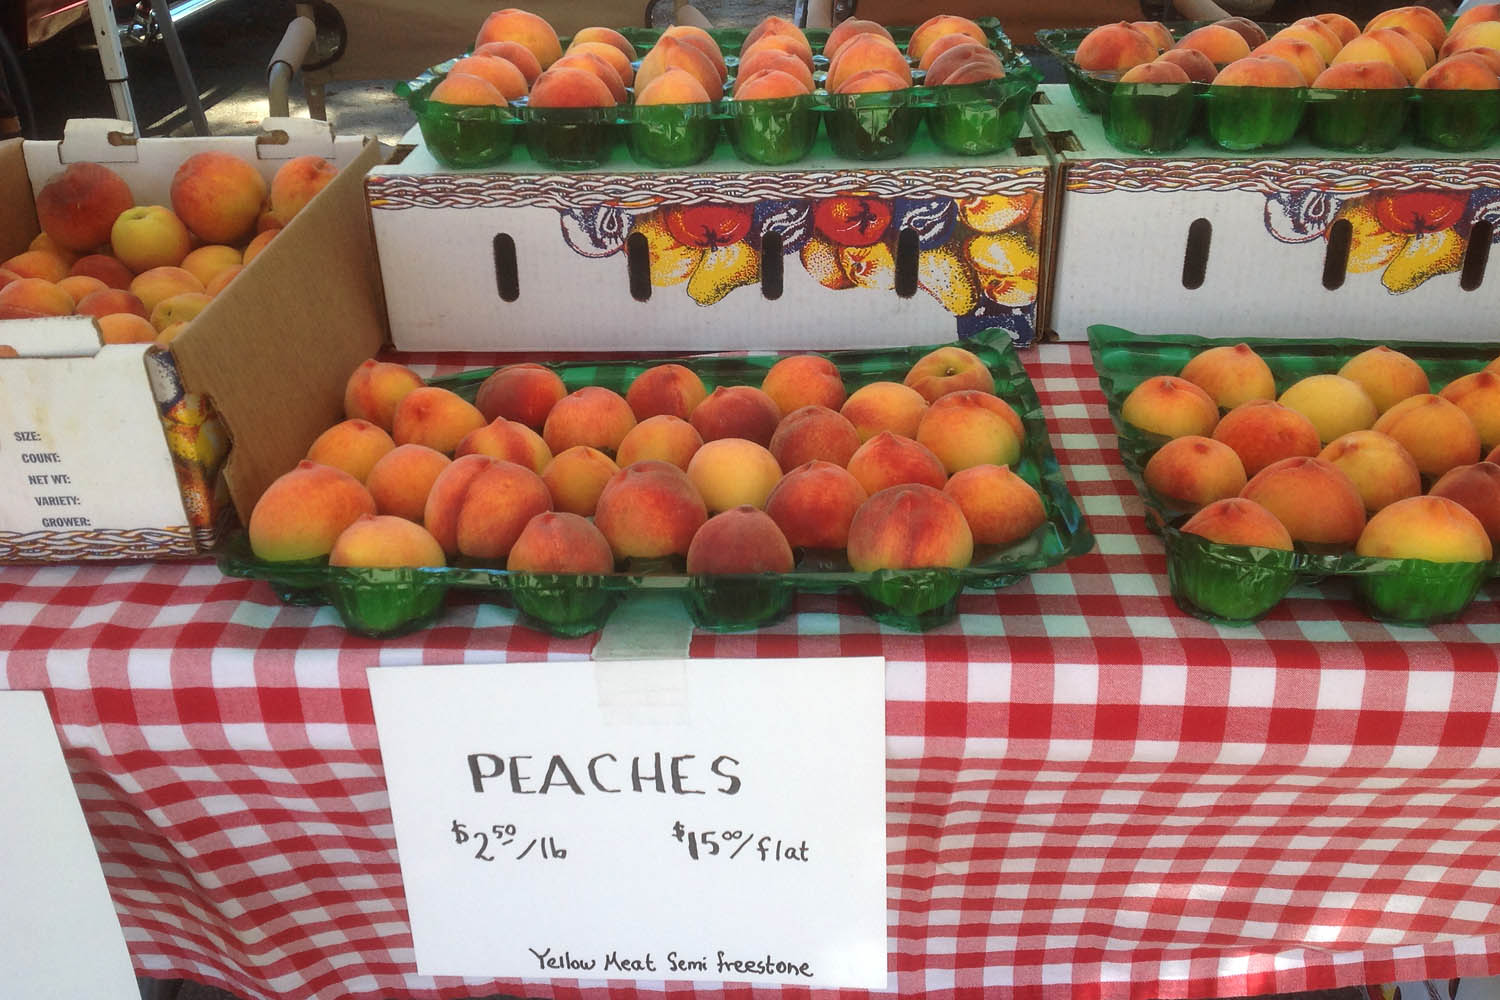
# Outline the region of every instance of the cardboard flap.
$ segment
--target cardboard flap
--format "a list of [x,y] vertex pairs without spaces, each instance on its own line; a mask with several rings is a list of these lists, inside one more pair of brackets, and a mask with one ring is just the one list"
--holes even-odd
[[93,320],[88,316],[64,316],[6,320],[0,330],[0,344],[14,348],[20,357],[92,357],[100,351],[100,333]]
[[344,385],[357,364],[379,352],[387,336],[363,187],[364,174],[381,159],[382,147],[373,141],[316,197],[171,345],[186,389],[209,395],[232,440],[224,475],[240,520],[246,523],[253,505],[271,481],[294,466],[319,432],[341,419]]
[[27,249],[31,240],[39,231],[24,150],[24,141],[19,138],[0,141],[0,261]]
[[136,138],[132,124],[127,120],[92,118],[88,119],[72,119],[65,123],[63,139],[58,143],[58,158],[62,164],[84,161],[106,164],[113,163],[134,162],[137,158]]
[[257,155],[263,160],[282,160],[304,155],[317,155],[332,159],[334,151],[334,132],[329,122],[297,117],[268,117],[263,119],[260,126],[262,134],[257,137],[256,143]]

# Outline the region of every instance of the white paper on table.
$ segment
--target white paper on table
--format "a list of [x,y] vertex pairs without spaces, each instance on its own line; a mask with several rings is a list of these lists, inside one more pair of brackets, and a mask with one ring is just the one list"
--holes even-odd
[[[485,977],[782,982],[878,989],[887,987],[887,935],[883,660],[863,659],[614,661],[374,668],[368,673],[420,973]],[[632,760],[649,776],[659,772],[662,781],[646,780],[634,791]]]
[[34,1000],[139,1000],[140,993],[118,919],[106,887],[101,866],[68,771],[43,694],[31,691],[0,691],[0,758],[7,762],[0,772],[0,898],[0,962],[6,995]]

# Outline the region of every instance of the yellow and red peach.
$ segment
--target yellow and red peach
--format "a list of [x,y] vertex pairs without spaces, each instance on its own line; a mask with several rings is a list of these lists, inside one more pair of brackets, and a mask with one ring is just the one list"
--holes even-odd
[[109,242],[111,229],[119,214],[135,205],[134,197],[127,183],[110,168],[90,162],[77,162],[70,165],[47,181],[38,192],[35,201],[36,216],[43,232],[62,248],[86,254]]
[[785,415],[806,406],[815,405],[838,411],[848,396],[840,371],[834,363],[822,355],[804,354],[785,357],[772,364],[762,379],[760,387],[776,404],[780,412]]
[[480,454],[521,465],[540,475],[554,457],[541,435],[523,423],[497,418],[482,426],[469,432],[457,444],[453,450],[455,458],[470,454]]
[[678,104],[704,104],[710,101],[708,93],[693,75],[682,69],[670,67],[659,74],[638,92],[635,99],[635,106],[648,106]]
[[961,34],[982,43],[988,43],[987,36],[977,23],[970,19],[959,15],[941,13],[930,17],[921,23],[914,29],[907,46],[907,54],[913,59],[919,61],[931,45],[944,36],[952,34]]
[[74,311],[75,304],[69,294],[54,283],[41,278],[24,277],[13,280],[0,289],[0,319],[35,318],[50,316],[66,316]]
[[1500,80],[1491,64],[1483,58],[1472,54],[1456,54],[1445,58],[1430,67],[1416,82],[1417,89],[1428,89],[1482,91],[1500,89]]
[[242,264],[242,252],[234,247],[221,244],[208,244],[194,249],[185,256],[179,266],[195,276],[203,286],[205,291],[212,280],[225,269]]
[[101,343],[151,343],[158,337],[158,333],[149,320],[134,313],[113,313],[95,318],[95,324],[99,328]]
[[1182,378],[1168,375],[1149,376],[1129,392],[1121,405],[1120,416],[1126,423],[1148,433],[1170,438],[1188,435],[1208,436],[1219,420],[1219,406],[1210,395],[1193,383]]
[[1368,512],[1372,513],[1396,501],[1422,493],[1421,476],[1415,461],[1407,450],[1393,438],[1374,430],[1357,430],[1341,436],[1330,442],[1317,456],[1330,462],[1346,474],[1354,484]]
[[1441,496],[1459,503],[1480,521],[1493,544],[1500,544],[1500,465],[1491,460],[1451,469],[1435,482],[1429,492],[1430,496]]
[[1235,31],[1241,35],[1252,49],[1268,40],[1266,31],[1257,23],[1243,16],[1231,16],[1219,19],[1216,23]]
[[268,198],[270,215],[282,225],[286,225],[324,188],[337,176],[338,168],[334,163],[314,154],[305,154],[291,159],[278,168],[271,181]]
[[1119,82],[1123,84],[1185,84],[1191,82],[1186,70],[1172,62],[1158,60],[1151,63],[1138,64],[1121,75]]
[[708,31],[696,25],[684,24],[675,24],[665,29],[659,38],[671,38],[685,42],[698,48],[709,60],[718,74],[721,83],[729,77],[723,54],[717,42]]
[[312,559],[326,556],[332,549],[339,535],[360,516],[376,514],[375,502],[360,481],[341,469],[304,460],[272,482],[252,507],[248,528],[249,543],[256,557],[265,561],[278,562]]
[[1309,16],[1300,18],[1281,30],[1277,31],[1275,37],[1294,37],[1301,38],[1313,44],[1328,63],[1332,64],[1334,56],[1347,44],[1331,26],[1315,17]]
[[998,397],[980,390],[961,390],[942,395],[930,405],[919,423],[915,439],[939,458],[948,474],[979,464],[1012,465],[1019,459],[1024,428],[1019,417],[1010,406]]
[[685,472],[712,514],[742,505],[761,506],[782,476],[782,468],[770,451],[762,445],[740,438],[720,438],[707,441],[694,453]]
[[594,73],[574,65],[545,70],[533,84],[529,99],[530,107],[541,108],[614,107],[618,102],[607,83]]
[[872,494],[856,513],[850,525],[847,553],[851,568],[858,572],[872,572],[884,569],[963,568],[972,561],[974,539],[966,518],[956,500],[939,489],[918,483],[906,483]]
[[1479,435],[1468,415],[1456,404],[1438,395],[1428,393],[1410,397],[1394,405],[1377,419],[1374,429],[1393,437],[1411,453],[1424,477],[1435,479],[1456,466],[1477,462],[1482,451]]
[[782,39],[789,47],[788,51],[794,51],[801,57],[805,52],[805,62],[812,67],[812,53],[811,46],[804,33],[794,22],[776,15],[768,15],[760,20],[746,35],[738,54],[742,59],[762,40]]
[[1251,400],[1236,407],[1223,416],[1210,434],[1213,439],[1229,446],[1239,457],[1248,476],[1253,476],[1271,464],[1287,458],[1316,456],[1322,448],[1316,427],[1306,416],[1272,400]]
[[1176,48],[1196,49],[1206,56],[1217,66],[1225,66],[1250,55],[1251,47],[1243,35],[1226,25],[1215,23],[1196,28],[1185,34],[1176,44]]
[[70,262],[57,252],[43,250],[27,250],[0,262],[0,267],[23,278],[39,278],[55,284],[70,274]]
[[458,523],[465,496],[481,473],[494,466],[506,464],[483,455],[469,455],[452,461],[435,477],[426,499],[422,520],[423,525],[434,537],[448,556],[459,555],[458,534]]
[[903,384],[890,381],[875,381],[860,387],[850,394],[839,412],[853,424],[863,442],[883,431],[914,438],[919,424],[929,404],[926,398],[917,390]]
[[1316,47],[1306,40],[1293,37],[1284,37],[1269,40],[1252,50],[1252,55],[1270,55],[1282,58],[1296,66],[1301,73],[1305,84],[1310,86],[1327,67],[1326,61]]
[[825,88],[831,93],[839,92],[843,84],[860,72],[873,69],[887,70],[903,81],[903,86],[909,86],[911,82],[910,67],[900,49],[890,40],[875,34],[860,34],[846,43],[830,63],[825,81]]
[[573,36],[571,45],[598,42],[611,45],[619,50],[630,61],[636,61],[638,54],[633,44],[618,30],[602,26],[590,26],[579,30]]
[[638,421],[662,414],[672,415],[686,420],[699,403],[707,396],[707,389],[699,376],[684,365],[673,363],[663,363],[646,368],[632,380],[625,393],[625,398]]
[[343,399],[345,417],[366,419],[388,431],[392,429],[397,406],[406,395],[426,384],[421,376],[406,366],[397,363],[378,361],[372,358],[359,364],[346,381]]
[[698,529],[690,543],[686,556],[686,572],[691,575],[790,573],[795,564],[790,545],[775,521],[757,506],[743,505],[714,514]]
[[1274,375],[1264,359],[1246,343],[1222,345],[1197,352],[1181,369],[1179,376],[1203,389],[1223,410],[1230,410],[1242,403],[1255,399],[1274,399],[1276,395]]
[[421,525],[401,517],[371,514],[361,516],[340,533],[329,555],[329,565],[341,567],[404,568],[438,567],[446,564],[445,554],[433,536]]
[[405,444],[396,446],[378,459],[370,469],[364,482],[374,500],[379,513],[397,516],[416,522],[422,521],[428,495],[436,478],[452,462],[448,456],[425,445]]
[[1155,60],[1157,48],[1152,38],[1128,22],[1121,21],[1096,27],[1081,40],[1074,57],[1075,64],[1081,69],[1090,72],[1102,72],[1123,71],[1135,65]]
[[752,75],[738,78],[732,95],[735,100],[748,101],[778,99],[803,95],[812,92],[810,88],[797,76],[779,69],[770,68],[761,70]]
[[131,313],[148,320],[150,313],[138,297],[128,291],[112,288],[107,288],[85,296],[76,303],[75,312],[81,315],[100,317],[117,313]]
[[981,358],[973,352],[961,347],[949,345],[937,348],[921,357],[911,366],[903,380],[903,384],[915,390],[930,403],[946,393],[969,389],[993,393],[995,388],[993,376]]
[[926,85],[935,86],[947,84],[958,70],[972,62],[977,61],[999,68],[1003,77],[1003,62],[995,52],[987,47],[976,43],[950,47],[935,59],[927,70],[923,81]]
[[135,274],[120,261],[110,254],[89,254],[79,258],[71,265],[69,273],[73,275],[86,275],[96,277],[112,288],[127,289]]
[[847,543],[849,526],[855,513],[869,495],[856,479],[842,466],[819,460],[811,460],[788,470],[766,498],[764,508],[781,529],[790,544],[796,548],[843,549]]
[[580,41],[575,37],[564,54],[582,53],[594,56],[609,64],[616,72],[625,86],[630,87],[634,82],[635,72],[631,57],[626,56],[620,48],[603,41]]
[[1479,371],[1462,376],[1449,383],[1440,391],[1439,396],[1453,403],[1468,416],[1479,436],[1482,450],[1489,450],[1500,444],[1500,374],[1492,371]]
[[964,469],[950,477],[942,490],[957,502],[964,514],[976,544],[987,545],[1009,545],[1029,536],[1046,522],[1046,510],[1040,495],[1033,486],[1007,466],[979,465]]
[[623,79],[611,63],[590,52],[581,50],[566,53],[548,68],[551,73],[567,68],[578,68],[594,74],[605,84],[616,104],[627,104],[630,96]]
[[541,429],[553,406],[568,393],[561,378],[552,370],[540,364],[527,362],[503,366],[487,377],[476,391],[475,404],[488,421],[500,418],[517,421],[535,429]]
[[213,149],[189,155],[174,173],[170,187],[170,199],[173,212],[198,239],[209,244],[231,244],[245,240],[255,231],[256,222],[268,193],[268,185],[254,165],[234,155]]
[[1246,56],[1227,65],[1214,77],[1213,84],[1217,86],[1266,87],[1295,88],[1305,86],[1307,82],[1298,67],[1286,59],[1276,55],[1264,54]]
[[[811,69],[793,54],[765,46],[752,52],[740,60],[732,96],[740,98],[743,85],[759,73],[774,70],[782,72],[796,79],[802,86],[801,92],[810,93],[816,88]],[[795,96],[791,93],[782,96]]]
[[528,48],[536,58],[540,66],[546,70],[561,54],[561,45],[555,30],[544,17],[526,10],[514,8],[505,8],[493,12],[486,17],[475,39],[476,47],[487,43],[501,41],[514,41]]
[[605,575],[614,570],[614,557],[608,542],[596,526],[586,518],[575,513],[553,511],[535,514],[526,524],[507,555],[506,567],[508,571],[541,574],[572,574]]
[[900,436],[889,431],[882,431],[864,442],[849,460],[846,467],[871,496],[883,489],[905,483],[922,483],[940,490],[946,481],[948,473],[941,460],[926,446],[911,438]]
[[[1003,79],[1005,75],[1003,64],[997,60],[981,58],[967,61],[942,77],[940,81],[936,80],[932,81],[934,85],[955,86],[978,83],[993,80]],[[852,80],[850,86],[854,85]]]
[[1488,21],[1479,21],[1451,31],[1438,51],[1439,58],[1444,58],[1466,48],[1486,48],[1493,49],[1500,48],[1500,22]]
[[822,54],[830,60],[843,44],[858,34],[869,33],[883,35],[888,39],[892,37],[887,29],[877,21],[852,17],[839,22],[831,29],[823,45]]
[[[533,471],[516,463],[480,456],[466,456],[455,460],[435,481],[424,514],[424,523],[448,552],[491,563],[503,562],[527,522],[538,513],[552,509],[551,496],[541,478]],[[445,480],[472,457],[481,458],[484,463],[469,477],[461,491],[445,490]]]
[[703,439],[692,425],[681,418],[668,414],[659,414],[641,421],[628,431],[617,448],[615,459],[620,467],[651,459],[665,461],[685,471],[692,457],[703,444]]
[[585,386],[558,400],[550,410],[543,425],[542,436],[554,455],[579,443],[596,448],[610,455],[614,454],[625,435],[637,422],[630,406],[620,394],[602,386]]
[[488,423],[475,406],[449,389],[443,387],[422,385],[404,394],[396,405],[392,416],[391,435],[397,444],[423,444],[446,454],[452,454],[464,436]]
[[1473,24],[1489,21],[1500,21],[1500,3],[1481,3],[1476,4],[1457,14],[1452,24],[1448,29],[1449,36]]
[[1151,491],[1174,505],[1196,510],[1223,498],[1237,496],[1246,484],[1248,477],[1243,464],[1236,452],[1226,444],[1204,436],[1190,435],[1172,439],[1152,454],[1143,469],[1143,480]]
[[847,418],[826,406],[808,405],[792,410],[778,423],[768,447],[783,469],[790,469],[815,460],[827,462],[843,468],[862,442],[859,432]]
[[638,93],[656,77],[669,68],[681,69],[693,75],[713,101],[723,96],[723,80],[711,59],[695,45],[687,41],[669,37],[660,39],[642,59],[636,73],[635,85]]
[[552,497],[554,510],[592,517],[596,508],[599,495],[608,481],[620,468],[612,458],[597,449],[584,445],[576,445],[553,457],[540,474]]
[[1366,32],[1379,28],[1406,28],[1420,37],[1435,50],[1442,46],[1448,35],[1448,28],[1442,17],[1429,8],[1413,5],[1387,9],[1375,14],[1365,25]]
[[1186,521],[1180,530],[1185,533],[1200,536],[1213,543],[1276,549],[1288,551],[1293,550],[1293,541],[1289,532],[1273,513],[1254,501],[1241,498],[1226,498],[1209,504]]
[[1326,12],[1313,16],[1331,30],[1338,38],[1341,46],[1356,37],[1361,32],[1358,24],[1345,15],[1335,12]]
[[1315,374],[1301,379],[1283,391],[1277,402],[1301,413],[1309,419],[1317,430],[1320,442],[1325,444],[1349,432],[1371,428],[1379,415],[1375,404],[1358,383],[1337,374]]
[[1398,402],[1411,396],[1430,393],[1430,384],[1426,372],[1409,356],[1383,345],[1379,345],[1361,352],[1348,360],[1338,369],[1338,374],[1359,384],[1376,404],[1378,412],[1383,414]]
[[600,495],[595,514],[595,523],[608,540],[617,559],[652,558],[685,554],[693,536],[707,518],[706,506],[684,471],[669,463],[646,459],[622,468],[606,485]]
[[280,231],[280,226],[260,232],[250,240],[242,252],[243,265],[247,266],[261,253],[266,249],[268,245]]
[[79,304],[90,295],[100,292],[109,293],[117,291],[109,288],[105,283],[96,278],[83,275],[68,275],[54,283],[75,302],[75,313]]
[[159,266],[176,266],[192,248],[192,236],[186,226],[171,210],[159,205],[132,206],[119,214],[111,228],[110,245],[114,256],[133,272],[137,274]]
[[141,303],[149,315],[160,302],[180,294],[205,291],[203,285],[191,272],[178,266],[163,265],[141,272],[130,283],[129,290]]
[[1322,549],[1339,549],[1353,546],[1366,522],[1364,502],[1354,484],[1344,472],[1330,462],[1316,457],[1296,457],[1280,460],[1252,475],[1241,495],[1262,505],[1284,525],[1294,541]]
[[1170,29],[1162,21],[1150,21],[1142,20],[1130,22],[1131,26],[1151,39],[1161,53],[1170,50],[1175,46],[1175,38]]
[[[429,98],[433,103],[460,106],[507,106],[509,102],[501,91],[490,81],[469,73],[449,72],[431,91]],[[599,91],[613,103],[612,99],[602,81],[597,81]],[[531,102],[535,104],[535,94]]]
[[151,309],[150,322],[160,332],[165,332],[169,327],[192,320],[212,303],[212,297],[203,292],[183,292],[160,301]]
[[1158,56],[1155,62],[1173,64],[1183,69],[1191,82],[1210,84],[1217,73],[1217,68],[1207,56],[1195,49],[1186,49],[1172,48]]
[[743,438],[767,447],[781,416],[780,411],[771,397],[757,387],[745,385],[718,386],[694,408],[688,419],[705,442],[728,437]]
[[1364,33],[1342,47],[1328,62],[1333,65],[1349,62],[1386,61],[1394,65],[1410,83],[1415,84],[1427,69],[1425,59],[1414,43],[1404,35],[1390,28],[1382,28]]
[[527,47],[516,41],[502,40],[477,45],[471,55],[503,58],[517,68],[522,74],[529,89],[543,69],[535,54]]
[[1416,559],[1441,563],[1467,563],[1488,562],[1494,555],[1493,545],[1480,520],[1459,503],[1446,497],[1429,495],[1408,498],[1392,504],[1370,518],[1355,546],[1356,553],[1361,556],[1392,559]]

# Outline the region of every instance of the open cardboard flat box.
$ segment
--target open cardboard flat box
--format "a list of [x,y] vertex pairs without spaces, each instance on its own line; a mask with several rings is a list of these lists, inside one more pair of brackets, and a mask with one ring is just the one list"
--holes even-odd
[[1041,86],[1033,115],[1059,161],[1059,207],[1050,324],[1060,340],[1085,340],[1090,324],[1104,323],[1129,329],[1231,337],[1494,340],[1500,300],[1500,274],[1486,274],[1495,218],[1500,212],[1500,160],[1492,154],[1454,154],[1407,146],[1368,156],[1333,153],[1304,144],[1248,153],[1227,153],[1198,138],[1171,154],[1142,155],[1120,151],[1107,141],[1101,118],[1079,108],[1065,84]]
[[334,137],[326,123],[275,118],[260,136],[134,139],[123,121],[71,121],[61,142],[0,142],[0,260],[19,252],[39,233],[33,198],[42,185],[69,162],[89,160],[106,164],[126,179],[138,204],[168,204],[171,174],[189,154],[208,149],[225,150],[256,164],[268,180],[286,159],[309,152],[339,164],[341,172],[172,344],[169,352],[146,345],[101,345],[93,321],[78,318],[0,321],[0,339],[21,355],[0,362],[0,563],[189,556],[209,549],[230,522],[231,508],[245,518],[267,484],[301,458],[315,434],[341,417],[343,385],[356,364],[380,350],[385,334],[362,186],[363,174],[382,157],[380,144],[358,137]]
[[738,160],[726,138],[707,161],[684,169],[655,169],[635,164],[621,142],[604,167],[568,172],[547,171],[529,158],[521,142],[502,166],[458,172],[439,166],[414,129],[406,158],[372,169],[366,184],[393,345],[402,351],[680,351],[875,348],[954,340],[984,328],[1004,328],[1016,345],[1029,343],[1041,327],[1044,229],[1048,216],[1049,158],[1025,131],[1010,152],[962,157],[920,143],[902,158],[865,163],[835,156],[822,136],[806,159],[781,167],[762,167]]

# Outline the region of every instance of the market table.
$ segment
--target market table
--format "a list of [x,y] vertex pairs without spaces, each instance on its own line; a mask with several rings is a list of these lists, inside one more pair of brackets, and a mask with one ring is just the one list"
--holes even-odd
[[[785,621],[751,634],[694,634],[690,654],[700,657],[883,656],[887,659],[887,762],[890,988],[905,997],[947,998],[1005,986],[1027,995],[1091,998],[1231,996],[1500,973],[1500,607],[1492,585],[1458,623],[1423,629],[1385,627],[1362,616],[1344,584],[1301,585],[1257,627],[1218,627],[1181,614],[1166,593],[1164,555],[1123,468],[1084,344],[1024,349],[1063,471],[1099,542],[1095,551],[996,592],[965,592],[953,623],[919,635],[878,625],[851,596],[803,595]],[[0,569],[0,642],[4,687],[45,691],[139,973],[219,984],[247,1000],[469,997],[501,992],[532,997],[775,996],[781,991],[738,985],[431,979],[417,975],[365,672],[368,666],[588,658],[593,638],[557,639],[518,624],[513,610],[456,598],[436,625],[402,638],[376,642],[346,634],[332,609],[281,606],[267,584],[225,577],[206,562]],[[788,997],[867,994],[787,988]]]

